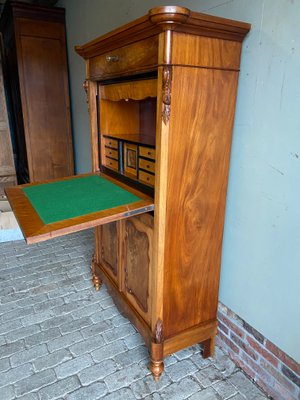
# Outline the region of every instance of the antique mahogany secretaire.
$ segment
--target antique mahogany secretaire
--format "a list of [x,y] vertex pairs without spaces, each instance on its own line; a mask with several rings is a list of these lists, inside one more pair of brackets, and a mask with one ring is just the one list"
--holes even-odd
[[250,28],[248,24],[198,13],[176,6],[152,8],[147,15],[75,49],[86,61],[86,79],[84,85],[86,91],[90,116],[93,174],[7,189],[7,193],[28,243],[35,242],[95,226],[96,248],[92,263],[93,282],[98,290],[104,280],[118,306],[139,330],[149,348],[152,374],[157,379],[163,371],[163,357],[198,342],[203,344],[203,357],[212,356],[217,326],[217,310],[221,251],[228,172],[242,41]]

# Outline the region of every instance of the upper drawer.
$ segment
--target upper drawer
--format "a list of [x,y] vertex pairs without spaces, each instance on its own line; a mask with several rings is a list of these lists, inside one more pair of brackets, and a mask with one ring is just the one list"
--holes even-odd
[[88,78],[94,79],[131,74],[135,72],[151,71],[158,63],[158,39],[157,35],[152,37],[148,38],[101,55],[91,58],[88,62]]

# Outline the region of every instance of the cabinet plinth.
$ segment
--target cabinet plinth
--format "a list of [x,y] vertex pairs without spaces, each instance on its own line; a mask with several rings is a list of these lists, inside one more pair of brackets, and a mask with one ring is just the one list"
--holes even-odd
[[87,87],[90,115],[92,152],[94,170],[113,175],[116,179],[139,187],[143,191],[152,186],[154,193],[154,213],[139,215],[96,229],[96,249],[93,273],[95,282],[105,282],[116,303],[138,329],[149,349],[153,376],[157,380],[163,371],[163,360],[165,356],[196,343],[203,343],[203,358],[213,355],[217,323],[217,310],[222,240],[230,152],[242,41],[250,28],[248,24],[200,14],[181,7],[159,7],[152,10],[145,16],[76,49],[87,61]]

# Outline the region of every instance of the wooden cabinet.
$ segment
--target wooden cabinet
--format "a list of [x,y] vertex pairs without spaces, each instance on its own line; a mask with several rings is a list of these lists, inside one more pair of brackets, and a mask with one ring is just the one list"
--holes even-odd
[[[86,61],[86,76],[85,87],[89,104],[93,168],[95,176],[76,179],[86,180],[95,185],[111,186],[106,180],[133,193],[125,202],[111,208],[58,221],[53,219],[47,224],[37,215],[44,210],[34,210],[23,190],[32,190],[31,186],[8,191],[9,197],[28,242],[40,241],[96,225],[96,249],[92,264],[94,285],[98,289],[105,282],[118,307],[132,321],[143,337],[150,353],[152,373],[157,380],[163,370],[163,360],[165,356],[196,343],[203,343],[203,357],[212,356],[217,328],[217,309],[223,228],[230,152],[242,41],[250,28],[248,24],[193,12],[183,7],[167,6],[151,9],[147,15],[76,49]],[[69,199],[74,209],[77,197],[86,194],[78,191],[78,196]],[[93,186],[98,197],[108,194]],[[57,186],[65,187],[62,179]],[[68,185],[74,186],[76,182],[70,181]],[[33,191],[40,189],[36,184]],[[115,201],[113,194],[110,201]]]
[[[114,229],[114,239],[111,241],[111,228],[106,228],[110,243],[98,233],[93,278],[106,282],[116,302],[142,334],[151,354],[151,367],[154,377],[158,378],[163,369],[163,357],[197,342],[203,342],[205,358],[213,353],[217,322],[217,311],[222,237],[230,151],[242,41],[251,26],[247,24],[192,12],[184,7],[167,7],[154,8],[148,15],[76,49],[86,61],[86,85],[90,111],[92,148],[94,172],[101,171],[142,190],[153,188],[155,203],[154,216],[147,214],[118,222],[120,229]],[[119,260],[113,259],[118,268],[118,280],[107,267],[100,249],[111,245]],[[107,148],[116,150],[109,154]]]
[[30,182],[67,176],[73,174],[73,154],[71,132],[69,97],[64,18],[64,10],[59,8],[39,7],[11,1],[6,3],[1,17],[0,28],[3,36],[4,50],[4,65],[6,69],[6,85],[13,138],[15,144],[17,177],[19,182]]
[[[150,323],[151,311],[150,289],[153,254],[153,216],[148,213],[123,220],[106,224],[96,228],[96,249],[93,264],[94,272],[97,276],[97,268],[100,267],[132,306],[137,310],[144,320]],[[95,280],[98,290],[100,287],[99,276]]]

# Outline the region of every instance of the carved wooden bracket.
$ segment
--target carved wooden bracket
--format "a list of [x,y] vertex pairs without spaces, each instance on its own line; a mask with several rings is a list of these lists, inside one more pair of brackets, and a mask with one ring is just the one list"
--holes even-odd
[[163,329],[163,321],[159,318],[156,323],[155,330],[155,342],[158,344],[162,344],[164,340]]
[[172,76],[171,67],[167,66],[163,68],[162,89],[162,103],[163,101],[162,118],[164,123],[166,126],[169,122],[170,116],[171,96],[171,84]]

